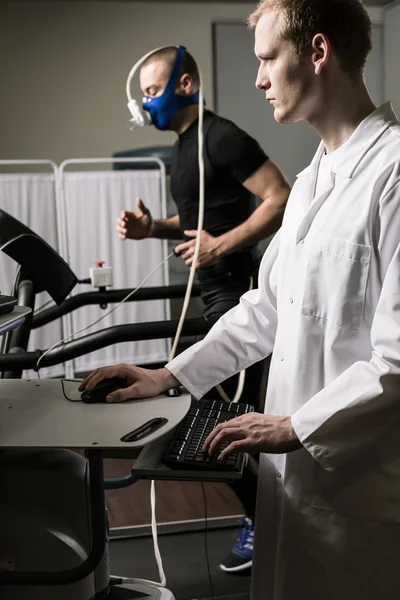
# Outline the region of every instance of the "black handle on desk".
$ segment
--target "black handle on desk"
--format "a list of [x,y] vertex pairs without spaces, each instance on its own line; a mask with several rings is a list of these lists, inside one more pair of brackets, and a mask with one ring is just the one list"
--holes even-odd
[[[41,368],[61,363],[94,351],[107,346],[122,342],[171,338],[175,335],[179,320],[161,321],[149,323],[142,323],[113,326],[66,343],[50,351],[43,359],[40,364]],[[22,352],[11,354],[0,354],[0,371],[12,370],[20,368],[25,369],[35,369],[38,359],[44,351]],[[181,337],[199,335],[205,335],[209,330],[211,326],[206,319],[202,318],[186,319],[183,325]]]
[[152,434],[168,422],[168,419],[164,417],[156,417],[151,419],[134,430],[128,433],[121,437],[121,441],[126,443],[138,441]]
[[[103,292],[87,292],[76,295],[66,299],[60,306],[54,306],[43,310],[33,316],[32,329],[38,328],[83,306],[90,305],[110,304],[120,302],[133,290],[131,289],[121,289],[117,290],[110,290]],[[127,300],[127,302],[183,298],[186,291],[186,285],[174,285],[170,286],[158,286],[141,288]],[[191,297],[200,296],[200,286],[196,283],[192,288]]]

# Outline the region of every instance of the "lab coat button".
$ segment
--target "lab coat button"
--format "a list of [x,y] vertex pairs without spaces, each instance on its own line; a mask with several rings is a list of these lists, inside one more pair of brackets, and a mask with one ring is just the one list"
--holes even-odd
[[283,361],[284,361],[284,357],[281,357],[280,360]]
[[280,479],[281,479],[282,476],[281,473],[278,472],[277,474],[277,478]]
[[290,303],[293,304],[293,298],[290,298]]

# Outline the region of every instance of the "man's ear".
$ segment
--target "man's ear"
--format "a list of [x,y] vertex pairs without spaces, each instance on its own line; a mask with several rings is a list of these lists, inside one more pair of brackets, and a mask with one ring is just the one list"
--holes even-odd
[[314,70],[316,75],[320,75],[323,69],[328,62],[331,52],[331,45],[329,39],[323,34],[316,34],[312,41],[312,59]]
[[177,93],[183,94],[186,95],[193,95],[196,91],[194,88],[193,80],[191,76],[189,74],[185,73],[180,78],[177,87]]

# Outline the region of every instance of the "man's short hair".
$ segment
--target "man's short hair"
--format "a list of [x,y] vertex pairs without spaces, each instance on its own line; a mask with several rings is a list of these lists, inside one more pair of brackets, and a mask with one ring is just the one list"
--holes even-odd
[[[142,68],[151,63],[157,61],[165,61],[167,68],[168,76],[170,76],[177,57],[178,50],[176,46],[170,46],[172,47],[163,48],[152,55],[142,64]],[[192,79],[195,86],[200,86],[200,79],[198,69],[195,61],[192,55],[186,50],[183,56],[179,77],[180,77],[184,74],[188,74]]]
[[268,10],[281,11],[284,17],[283,22],[282,36],[293,43],[299,56],[309,50],[314,36],[319,33],[325,34],[330,41],[339,61],[340,67],[350,74],[362,72],[372,45],[371,22],[368,14],[361,0],[261,0],[256,8],[248,18],[248,26],[254,30],[263,13]]

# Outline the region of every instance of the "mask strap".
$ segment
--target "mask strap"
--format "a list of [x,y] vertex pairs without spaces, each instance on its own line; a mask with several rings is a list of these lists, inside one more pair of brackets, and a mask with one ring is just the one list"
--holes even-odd
[[168,82],[163,95],[171,92],[175,92],[176,86],[179,76],[183,59],[186,49],[186,47],[180,45],[176,47],[178,50],[174,65]]
[[[128,76],[126,86],[126,92],[129,103],[132,99],[130,88],[130,84],[136,72],[143,63],[150,57],[157,52],[164,49],[170,48],[172,46],[162,46],[151,51],[146,54],[140,59],[135,64],[132,68]],[[177,46],[178,50],[182,47],[184,46]]]

